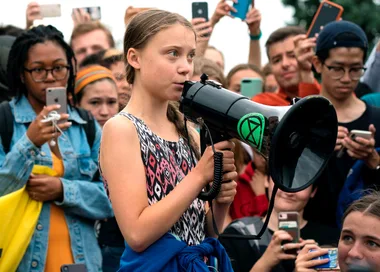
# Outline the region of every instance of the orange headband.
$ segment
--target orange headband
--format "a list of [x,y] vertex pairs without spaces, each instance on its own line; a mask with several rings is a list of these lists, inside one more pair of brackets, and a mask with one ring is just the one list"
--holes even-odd
[[108,69],[102,66],[98,65],[92,65],[79,71],[76,76],[75,89],[75,94],[78,94],[84,87],[93,82],[97,80],[105,78],[109,78],[115,82],[116,85],[116,81],[111,71]]

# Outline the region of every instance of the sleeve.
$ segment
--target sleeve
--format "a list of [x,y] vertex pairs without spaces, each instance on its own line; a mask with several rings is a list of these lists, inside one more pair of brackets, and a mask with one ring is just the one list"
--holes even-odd
[[[229,257],[230,257],[231,263],[235,272],[249,272],[253,266],[258,260],[261,256],[258,247],[253,247],[249,244],[248,240],[235,239],[231,239],[220,237],[219,239],[222,244],[226,250]],[[242,234],[238,232],[238,231],[231,227],[230,227],[225,230],[224,234]]]
[[299,83],[299,91],[298,93],[299,97],[303,98],[310,95],[319,95],[321,90],[321,87],[319,83],[315,80],[315,82],[311,84],[312,83]]
[[[106,218],[113,217],[113,213],[110,201],[107,196],[100,176],[96,175],[99,180],[69,180],[61,177],[61,179],[63,186],[63,198],[62,202],[54,202],[59,206],[64,207],[66,212],[93,220],[97,220]],[[96,134],[93,146],[91,152],[92,159],[98,167],[98,152],[100,147],[101,131],[100,125],[96,123]]]
[[22,188],[27,182],[32,171],[32,169],[35,163],[36,157],[40,152],[40,149],[33,144],[30,140],[25,133],[23,137],[22,137],[12,146],[10,151],[6,155],[5,153],[2,144],[0,144],[0,196],[6,195]]
[[380,52],[376,52],[374,60],[371,65],[368,69],[363,76],[362,81],[364,83],[368,85],[370,89],[374,91],[375,92],[379,92],[380,90],[380,81],[378,78],[378,76],[380,72]]

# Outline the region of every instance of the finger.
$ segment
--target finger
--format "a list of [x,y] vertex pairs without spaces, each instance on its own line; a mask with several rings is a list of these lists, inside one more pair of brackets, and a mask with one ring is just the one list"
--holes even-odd
[[347,128],[342,126],[338,126],[338,131],[345,132],[347,135],[349,132]]
[[376,133],[376,129],[374,125],[372,123],[369,127],[369,131],[372,133],[373,137],[374,137]]
[[282,260],[293,260],[297,258],[297,255],[282,253],[279,254],[279,259]]
[[[234,153],[232,151],[228,150],[216,150],[219,152],[223,153],[223,159],[226,158],[230,159],[233,158],[234,158]],[[231,146],[230,146],[231,148],[233,147]]]
[[200,18],[196,18],[192,19],[191,23],[193,24],[191,25],[196,25],[207,21],[206,20],[205,18],[198,17]]
[[299,42],[303,40],[307,39],[307,36],[303,34],[299,34],[301,35],[296,35],[293,39],[294,44],[297,45],[298,45]]
[[202,37],[202,38],[206,36],[211,34],[212,33],[212,29],[210,26],[209,28],[203,29],[198,31],[197,33],[198,37]]
[[236,190],[237,184],[235,181],[234,181],[227,183],[223,183],[221,187],[221,191],[225,192],[232,191]]
[[361,145],[361,147],[365,147],[366,149],[371,148],[369,149],[373,149],[373,148],[375,144],[375,142],[373,138],[370,139],[370,140],[363,138],[359,136],[357,137],[356,137],[354,142],[355,142]]
[[230,171],[232,172],[228,172],[223,175],[223,177],[222,181],[226,181],[235,180],[237,179],[238,175],[236,171]]
[[68,129],[70,126],[71,128],[72,122],[66,122],[62,124],[59,124],[58,127],[62,130]]
[[347,150],[348,155],[353,158],[361,160],[366,158],[368,155],[364,153],[355,152],[351,150]]
[[342,138],[342,139],[346,137],[347,137],[347,133],[343,131],[338,131],[338,135],[337,136],[338,138]]
[[58,120],[66,120],[71,116],[69,114],[63,113],[61,114],[60,115],[60,119]]
[[[305,262],[305,266],[308,267],[312,267],[322,265],[329,262],[329,259],[320,259],[318,260],[310,260]],[[317,257],[319,257],[318,255]],[[313,271],[312,269],[311,271]]]
[[233,164],[229,164],[227,165],[223,165],[223,172],[231,172],[236,171],[236,166]]
[[51,111],[55,111],[61,108],[61,105],[57,104],[52,105],[44,106],[43,110],[42,110],[38,116],[42,118],[43,120],[44,116],[47,116]]
[[315,56],[315,54],[312,50],[311,52],[302,54],[303,55],[298,57],[298,61],[300,61],[300,62],[308,60]]
[[199,23],[195,25],[194,26],[195,31],[198,32],[204,29],[205,28],[209,28],[211,26],[209,22],[201,22],[203,23]]
[[[343,144],[344,146],[352,151],[357,152],[368,152],[369,147],[371,147],[371,143],[368,140],[364,139],[361,140],[362,143],[359,143],[360,137],[357,137],[357,140],[354,141],[348,137],[346,137],[345,139],[344,137]],[[363,143],[364,141],[364,145]]]

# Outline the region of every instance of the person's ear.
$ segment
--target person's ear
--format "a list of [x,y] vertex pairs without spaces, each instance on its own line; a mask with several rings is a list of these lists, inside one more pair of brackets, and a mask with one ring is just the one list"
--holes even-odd
[[135,69],[140,69],[141,65],[140,60],[140,52],[137,50],[133,48],[130,48],[127,53],[126,59],[127,63],[133,67]]
[[317,72],[317,73],[321,74],[322,70],[323,63],[322,65],[322,63],[317,56],[314,56],[312,60],[313,65],[315,69]]

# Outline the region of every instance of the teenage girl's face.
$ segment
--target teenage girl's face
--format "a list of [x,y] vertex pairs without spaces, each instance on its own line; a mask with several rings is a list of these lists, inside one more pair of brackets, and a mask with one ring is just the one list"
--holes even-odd
[[373,271],[380,271],[380,219],[374,216],[364,214],[361,212],[356,211],[350,213],[346,218],[344,222],[338,247],[339,261],[340,269],[344,272],[348,271],[349,265],[354,264],[365,266],[370,265]]
[[189,28],[179,24],[175,24],[157,33],[140,52],[139,57],[139,68],[140,80],[139,84],[146,90],[159,99],[165,101],[179,101],[183,90],[184,82],[190,79],[193,72],[193,58],[195,54],[196,44],[194,32]]
[[[34,44],[28,51],[28,58],[24,64],[24,69],[40,71],[42,69],[60,69],[69,65],[66,56],[65,52],[61,46],[54,42],[50,41],[45,41],[47,42]],[[46,103],[46,89],[53,87],[66,87],[70,73],[67,70],[67,75],[63,79],[57,80],[53,76],[50,70],[45,80],[41,82],[35,82],[31,73],[25,70],[21,76],[22,81],[25,85],[28,92],[28,99],[32,106],[44,106]]]
[[79,104],[83,108],[91,112],[91,113],[102,127],[107,120],[117,114],[119,106],[118,105],[118,97],[117,88],[116,84],[107,79],[103,80],[97,81],[92,84],[87,85],[83,91],[84,92],[81,100]]

